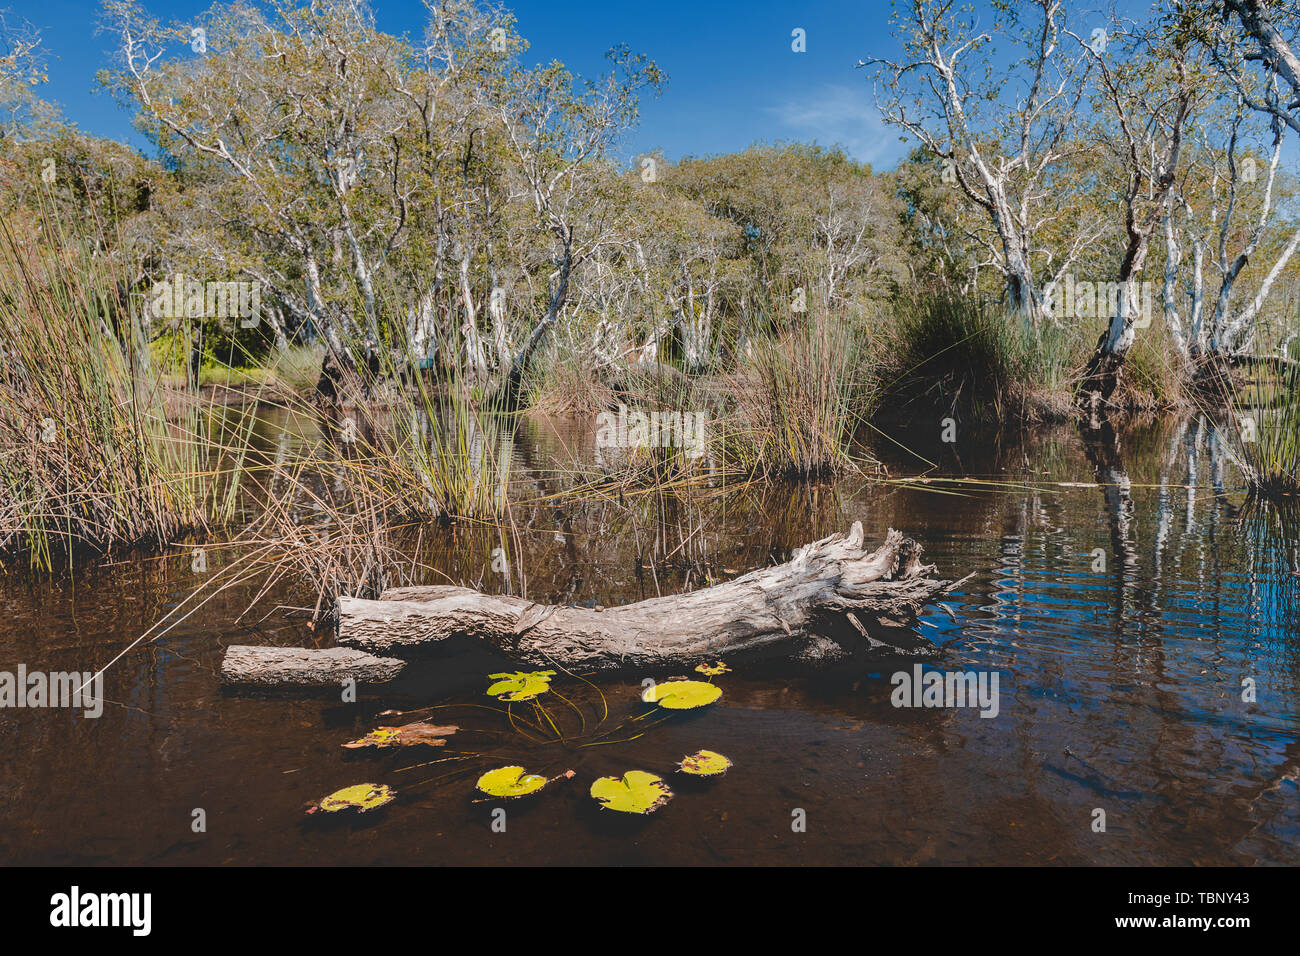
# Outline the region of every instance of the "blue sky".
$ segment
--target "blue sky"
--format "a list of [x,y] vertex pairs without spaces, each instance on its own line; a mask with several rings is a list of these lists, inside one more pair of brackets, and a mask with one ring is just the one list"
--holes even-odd
[[[896,51],[888,30],[889,3],[882,0],[820,0],[815,5],[759,0],[748,2],[560,2],[556,0],[506,0],[531,46],[525,59],[536,62],[558,59],[580,74],[595,75],[602,71],[604,51],[620,41],[654,58],[670,77],[666,94],[643,104],[641,124],[620,151],[626,157],[660,147],[671,159],[739,150],[756,141],[799,140],[842,145],[853,157],[887,169],[907,150],[895,131],[883,128],[873,105],[870,85],[863,71],[853,69],[859,58]],[[110,62],[111,37],[93,32],[100,5],[92,0],[0,0],[14,18],[28,21],[43,32],[50,78],[43,94],[63,107],[66,116],[88,132],[144,146],[132,131],[128,115],[96,87],[95,73]],[[419,37],[425,22],[424,6],[417,0],[373,0],[380,29]],[[209,3],[192,0],[145,0],[145,9],[164,20],[185,20],[208,8]],[[791,52],[791,31],[797,27],[806,31],[807,53]]]

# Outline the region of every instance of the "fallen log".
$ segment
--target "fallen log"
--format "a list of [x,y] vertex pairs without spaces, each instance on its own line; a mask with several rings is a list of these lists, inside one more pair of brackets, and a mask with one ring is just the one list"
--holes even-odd
[[340,598],[338,643],[380,655],[425,650],[451,637],[472,636],[486,641],[514,660],[539,666],[558,664],[594,670],[712,660],[724,655],[790,645],[789,649],[809,657],[835,656],[835,648],[825,633],[833,620],[852,622],[862,646],[879,650],[883,643],[909,654],[930,644],[915,634],[918,610],[960,583],[930,578],[935,567],[920,562],[921,546],[893,529],[876,551],[864,551],[862,525],[856,522],[848,534],[835,534],[801,548],[790,562],[756,571],[709,588],[608,609],[543,605],[521,598],[446,586],[395,589],[384,593],[379,600]]
[[223,681],[232,684],[263,686],[295,685],[307,687],[338,686],[348,679],[360,683],[381,683],[395,679],[405,667],[405,661],[377,656],[354,649],[338,647],[326,649],[232,645],[228,647],[221,668]]

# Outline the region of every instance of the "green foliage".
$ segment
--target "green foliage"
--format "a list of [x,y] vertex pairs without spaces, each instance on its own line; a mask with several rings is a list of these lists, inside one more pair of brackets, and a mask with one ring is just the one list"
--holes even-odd
[[961,409],[1000,420],[1012,415],[1033,417],[1034,389],[1067,401],[1074,370],[1082,365],[1085,333],[1077,323],[1066,325],[1044,320],[1035,328],[980,299],[949,290],[923,292],[898,300],[889,355],[892,377],[890,388],[909,396],[921,394],[945,410]]
[[953,402],[964,393],[968,400],[993,400],[1005,393],[1014,381],[1014,357],[1018,351],[1013,323],[1004,315],[980,302],[951,293],[938,293],[920,296],[900,307],[894,332],[896,336],[893,357],[903,376],[922,379],[937,391],[940,402]]

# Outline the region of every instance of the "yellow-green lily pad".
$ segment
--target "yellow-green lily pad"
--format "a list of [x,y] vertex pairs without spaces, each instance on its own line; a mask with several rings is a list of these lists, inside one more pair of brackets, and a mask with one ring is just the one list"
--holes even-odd
[[688,680],[683,681],[670,681],[649,686],[642,694],[642,700],[647,703],[654,703],[666,709],[693,709],[711,704],[722,696],[722,689],[712,683]]
[[722,754],[708,750],[701,750],[684,758],[679,765],[680,772],[697,776],[715,776],[723,774],[733,765],[731,760]]
[[545,671],[501,673],[489,675],[495,682],[486,690],[487,694],[508,702],[531,700],[550,690],[550,678],[556,673],[553,669]]
[[543,788],[548,782],[547,778],[539,775],[526,773],[522,766],[506,766],[489,771],[481,776],[475,784],[478,790],[491,796],[507,798],[517,798],[535,793]]
[[321,799],[315,809],[328,813],[332,813],[350,809],[354,809],[361,813],[376,809],[390,803],[396,796],[396,792],[386,785],[364,783],[343,788]]
[[590,793],[604,808],[627,813],[648,814],[656,810],[673,797],[672,792],[660,777],[647,772],[633,770],[624,774],[622,778],[612,777],[599,777],[591,786]]
[[732,671],[724,662],[719,661],[711,665],[707,664],[701,664],[694,667],[695,671],[706,676],[717,676]]

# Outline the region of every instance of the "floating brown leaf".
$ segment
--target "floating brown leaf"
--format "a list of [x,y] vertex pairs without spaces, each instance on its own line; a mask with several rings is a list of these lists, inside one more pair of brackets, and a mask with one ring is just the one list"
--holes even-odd
[[354,749],[367,747],[384,748],[412,746],[422,746],[440,747],[445,745],[447,737],[457,732],[459,727],[455,725],[437,725],[426,722],[416,722],[397,727],[379,727],[360,739],[343,744],[345,748]]

